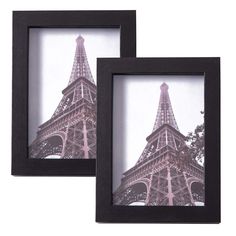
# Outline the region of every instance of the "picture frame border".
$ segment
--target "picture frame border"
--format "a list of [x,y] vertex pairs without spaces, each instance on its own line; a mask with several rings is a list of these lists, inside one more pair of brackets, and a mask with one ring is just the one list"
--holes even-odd
[[62,159],[58,160],[52,159],[32,159],[28,158],[28,79],[29,32],[30,28],[120,28],[120,57],[136,57],[136,11],[132,10],[126,11],[13,11],[13,80],[12,89],[13,93],[12,98],[12,157],[11,174],[25,176],[95,176],[96,159]]
[[[98,82],[97,95],[98,108],[97,113],[97,122],[98,126],[97,133],[98,140],[97,145],[97,167],[96,190],[96,222],[121,223],[220,223],[220,58],[216,57],[210,57],[208,58],[126,58],[98,59],[98,73],[97,78]],[[193,207],[175,206],[120,206],[112,204],[112,152],[113,102],[113,85],[114,75],[204,75],[205,125],[205,205]]]

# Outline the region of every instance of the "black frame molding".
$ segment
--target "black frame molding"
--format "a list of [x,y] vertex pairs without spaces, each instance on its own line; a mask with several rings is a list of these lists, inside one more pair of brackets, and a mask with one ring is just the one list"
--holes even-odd
[[[113,58],[111,59],[98,59],[98,86],[97,91],[98,105],[97,154],[96,210],[96,222],[115,222],[152,223],[156,222],[163,223],[220,223],[220,58],[119,58]],[[112,156],[113,98],[113,75],[204,75],[205,83],[205,151],[206,155],[205,159],[206,163],[205,168],[205,206],[198,207],[164,206],[118,206],[112,204]]]
[[130,11],[17,11],[13,12],[13,83],[12,87],[13,91],[12,110],[12,169],[11,171],[12,175],[43,176],[94,176],[95,172],[96,160],[91,160],[75,159],[69,160],[29,159],[28,156],[28,65],[29,29],[32,28],[120,28],[120,57],[136,57],[136,11]]

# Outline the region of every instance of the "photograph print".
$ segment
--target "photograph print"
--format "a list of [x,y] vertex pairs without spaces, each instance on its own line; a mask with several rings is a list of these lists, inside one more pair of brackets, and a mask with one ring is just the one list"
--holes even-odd
[[28,132],[29,158],[40,159],[96,159],[96,104],[96,61],[97,57],[120,57],[120,34],[119,29],[84,29],[80,28],[76,29],[31,28],[29,35],[29,94],[28,117]]
[[113,166],[112,173],[113,193],[113,205],[140,206],[196,206],[200,207],[205,205],[204,164],[205,133],[204,130],[204,76],[196,75],[187,76],[163,75],[115,75],[113,87],[114,92],[113,101]]

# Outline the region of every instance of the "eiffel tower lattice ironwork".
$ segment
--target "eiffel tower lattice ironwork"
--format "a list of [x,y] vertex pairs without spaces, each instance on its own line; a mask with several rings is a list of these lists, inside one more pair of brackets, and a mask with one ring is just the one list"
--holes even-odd
[[84,45],[84,40],[80,35],[76,40],[76,49],[73,66],[68,86],[62,91],[63,96],[51,119],[40,125],[37,132],[37,136],[29,148],[29,154],[30,158],[45,158],[51,155],[58,155],[62,158],[69,159],[74,159],[82,158],[87,159],[92,158],[96,158],[96,86],[93,79],[88,62]]
[[119,205],[142,204],[152,206],[156,205],[165,206],[174,206],[172,205],[187,206],[204,205],[204,168],[196,162],[186,155],[187,146],[185,142],[185,136],[180,132],[175,119],[168,92],[168,85],[164,83],[160,86],[161,91],[159,105],[152,133],[146,138],[147,144],[137,162],[134,166],[123,174],[120,185],[117,190],[113,193],[113,205]]

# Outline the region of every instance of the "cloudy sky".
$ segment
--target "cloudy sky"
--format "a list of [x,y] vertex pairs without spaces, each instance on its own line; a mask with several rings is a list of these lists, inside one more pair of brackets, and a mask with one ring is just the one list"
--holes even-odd
[[141,154],[146,144],[146,137],[151,134],[157,113],[160,95],[160,85],[165,81],[169,87],[169,93],[174,113],[180,132],[185,135],[194,130],[197,125],[203,123],[203,117],[200,113],[200,111],[204,110],[204,80],[203,76],[134,76],[128,75],[126,76],[114,76],[114,83],[113,117],[113,189],[116,189],[120,183],[121,176],[123,172],[134,166]]
[[44,29],[36,28],[34,29],[30,29],[29,48],[29,143],[31,143],[36,136],[36,132],[39,125],[51,118],[62,97],[62,91],[68,84],[72,68],[76,46],[76,39],[80,34],[85,40],[84,44],[87,54],[88,60],[95,83],[96,83],[96,57],[120,57],[120,34],[119,29]]

